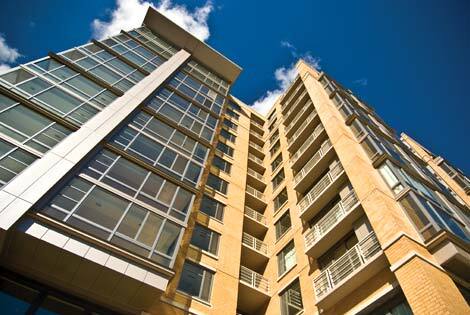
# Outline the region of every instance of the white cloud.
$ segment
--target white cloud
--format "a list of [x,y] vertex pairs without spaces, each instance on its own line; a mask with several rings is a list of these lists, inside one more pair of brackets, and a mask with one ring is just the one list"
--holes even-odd
[[6,71],[12,67],[8,64],[15,63],[17,59],[21,56],[17,49],[11,47],[7,44],[5,39],[1,33],[0,36],[0,73],[2,73]]
[[211,1],[207,1],[202,7],[198,7],[192,12],[188,10],[186,6],[173,3],[171,0],[161,0],[157,5],[151,1],[135,0],[116,0],[117,8],[111,12],[111,21],[105,21],[95,19],[92,23],[93,33],[96,38],[101,39],[118,34],[122,30],[128,30],[140,26],[145,16],[145,14],[149,6],[153,6],[161,13],[181,27],[186,30],[199,39],[203,41],[207,40],[211,36],[207,22],[210,14],[214,9]]
[[[262,114],[266,114],[272,107],[276,101],[287,89],[296,77],[297,72],[294,62],[287,67],[283,66],[276,69],[274,73],[274,76],[276,80],[277,86],[274,90],[269,90],[251,105],[255,109]],[[289,49],[296,62],[298,59],[302,59],[311,66],[319,70],[320,68],[320,58],[312,56],[310,52],[298,54],[296,47],[287,41],[281,41],[281,46]]]

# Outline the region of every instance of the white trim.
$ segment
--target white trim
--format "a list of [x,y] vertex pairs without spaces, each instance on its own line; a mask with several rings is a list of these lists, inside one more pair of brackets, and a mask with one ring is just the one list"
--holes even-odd
[[440,270],[444,272],[446,271],[441,267],[441,266],[425,257],[415,251],[411,251],[403,257],[396,262],[390,266],[390,270],[393,272],[397,271],[400,268],[411,260],[416,257],[421,259],[425,261]]

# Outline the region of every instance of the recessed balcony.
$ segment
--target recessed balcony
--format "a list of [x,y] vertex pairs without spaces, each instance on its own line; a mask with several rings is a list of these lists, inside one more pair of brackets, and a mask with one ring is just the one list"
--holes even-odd
[[320,148],[294,177],[294,189],[302,194],[308,186],[317,179],[317,175],[322,173],[322,172],[328,165],[335,154],[329,139],[326,139],[322,144]]
[[251,186],[259,190],[264,190],[265,186],[266,188],[266,183],[262,174],[259,173],[252,169],[248,168],[247,171],[247,183]]
[[244,213],[244,219],[243,230],[259,238],[264,236],[268,229],[267,221],[265,216],[259,212],[249,207],[245,206]]
[[303,91],[298,98],[296,98],[292,106],[284,115],[284,124],[288,124],[292,121],[295,116],[296,113],[300,111],[307,101],[310,100],[308,92],[304,89]]
[[263,307],[265,303],[267,303],[270,297],[270,285],[269,280],[261,275],[250,269],[244,266],[240,266],[240,274],[239,281],[238,296],[237,309],[243,313],[249,314],[253,314],[259,309]]
[[268,253],[268,247],[266,243],[255,237],[249,234],[244,232],[242,236],[242,242],[241,261],[244,266],[254,269],[258,270],[264,264],[269,260]]
[[293,102],[299,95],[304,90],[304,86],[301,80],[299,78],[297,82],[296,80],[287,91],[285,95],[285,96],[289,95],[287,98],[285,97],[281,100],[282,108],[282,112],[284,112],[288,110],[293,103]]
[[304,142],[290,158],[291,167],[295,170],[298,170],[302,165],[306,163],[310,156],[319,149],[321,142],[326,138],[323,125],[320,123],[314,130],[312,133]]
[[347,177],[341,164],[338,162],[335,166],[330,169],[330,171],[323,176],[302,199],[298,204],[301,218],[306,221],[310,220],[321,209],[337,194]]
[[246,197],[245,201],[248,206],[255,209],[263,209],[265,208],[267,204],[266,199],[263,193],[251,186],[247,185],[246,188]]
[[264,158],[265,155],[263,151],[263,147],[262,146],[258,144],[253,141],[249,141],[249,152],[251,152],[260,158]]
[[314,127],[319,124],[320,121],[316,110],[312,110],[305,120],[302,122],[302,126],[298,129],[292,135],[288,140],[288,149],[290,152],[294,152],[301,146],[311,133],[312,129],[314,130]]
[[263,164],[263,160],[251,153],[248,153],[248,168],[250,168],[258,172],[259,173],[264,173],[265,169],[264,165]]
[[264,131],[263,127],[262,125],[258,123],[253,120],[250,120],[251,126],[250,124],[250,128],[254,129],[260,133],[263,133]]
[[264,144],[263,138],[263,134],[258,133],[253,130],[250,130],[249,133],[249,140],[254,142],[261,146],[265,145]]
[[314,110],[313,105],[312,107],[313,103],[310,99],[307,102],[288,125],[286,125],[285,132],[286,137],[291,137],[292,133],[298,129],[302,124],[302,123],[308,115],[310,113]]
[[360,286],[375,275],[387,265],[385,257],[374,232],[372,232],[357,244],[320,273],[313,281],[317,307],[323,309],[327,309],[345,298]]
[[306,252],[307,255],[318,258],[351,230],[353,222],[360,218],[363,212],[359,210],[360,206],[359,201],[354,191],[351,191],[350,193],[331,208],[326,215],[321,218],[313,227],[306,232],[304,236]]

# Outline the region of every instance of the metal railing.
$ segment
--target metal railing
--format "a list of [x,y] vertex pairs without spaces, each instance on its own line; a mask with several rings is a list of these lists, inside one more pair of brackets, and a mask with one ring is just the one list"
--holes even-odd
[[297,311],[296,313],[301,311],[303,308],[301,293],[298,291],[291,289],[290,289],[285,293],[286,295],[286,301],[289,306],[289,307],[293,308]]
[[304,112],[306,112],[309,108],[312,103],[313,105],[313,103],[310,99],[304,106],[297,114],[293,120],[286,126],[286,132],[287,134],[298,121],[300,119]]
[[307,90],[305,90],[297,99],[290,109],[289,110],[284,116],[284,120],[286,120],[291,114],[293,112],[297,109],[297,107],[300,102],[304,97],[307,93]]
[[252,124],[260,128],[261,129],[263,129],[263,126],[262,125],[258,123],[253,120],[250,120],[251,124]]
[[240,281],[254,288],[262,291],[268,294],[270,289],[269,280],[265,278],[261,275],[243,266],[240,266]]
[[301,214],[325,191],[328,186],[332,183],[342,174],[344,170],[341,164],[338,161],[337,164],[332,167],[327,174],[324,175],[302,199],[298,204],[299,209]]
[[293,98],[302,87],[304,87],[303,83],[300,83],[298,87],[294,90],[287,101],[283,102],[284,103],[282,107],[283,110],[287,105],[288,104],[293,100]]
[[358,198],[353,190],[348,193],[348,195],[342,199],[329,210],[327,214],[318,221],[312,228],[308,230],[304,236],[305,243],[307,248],[309,248],[319,241],[322,237],[334,227],[336,223],[340,222],[350,211],[358,202]]
[[267,244],[249,234],[245,232],[243,232],[242,239],[242,244],[255,250],[262,253],[262,254],[267,255],[268,253],[268,248]]
[[250,168],[248,168],[247,171],[247,173],[261,181],[264,181],[264,176],[259,173],[255,171]]
[[263,165],[263,160],[262,160],[251,153],[249,153],[248,156],[249,159],[261,165]]
[[374,233],[372,232],[356,245],[335,261],[313,280],[314,284],[315,293],[317,301],[339,285],[342,281],[355,272],[359,268],[368,263],[368,261],[381,251],[380,245]]
[[263,193],[252,187],[248,185],[246,187],[246,192],[255,197],[263,201],[265,201],[265,197]]
[[311,135],[307,138],[300,148],[298,148],[295,154],[291,156],[290,160],[291,164],[294,164],[298,159],[307,149],[316,139],[319,135],[324,129],[323,125],[320,123],[314,130]]
[[263,147],[253,142],[254,141],[249,141],[249,145],[253,147],[262,152],[263,152]]
[[302,132],[304,132],[308,125],[312,120],[314,120],[317,115],[317,114],[316,110],[312,110],[312,111],[309,115],[305,120],[302,125],[302,127],[297,130],[289,139],[288,137],[288,146],[292,145],[298,138]]
[[247,206],[245,206],[244,214],[248,217],[264,225],[267,225],[267,220],[265,216],[257,211]]
[[294,178],[294,186],[295,186],[301,181],[305,178],[305,177],[311,170],[321,159],[332,147],[331,143],[329,139],[326,139],[322,144],[319,150],[315,153]]
[[262,140],[263,138],[263,134],[260,134],[260,133],[253,130],[250,130],[249,133],[253,135]]

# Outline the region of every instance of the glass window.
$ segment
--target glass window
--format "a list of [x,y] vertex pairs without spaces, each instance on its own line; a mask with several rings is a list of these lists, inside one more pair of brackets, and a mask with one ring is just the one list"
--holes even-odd
[[212,174],[209,174],[207,181],[207,185],[212,188],[224,194],[228,193],[227,192],[228,183],[217,176]]
[[278,266],[278,276],[282,275],[289,270],[296,264],[296,260],[295,251],[294,241],[291,241],[279,252],[277,256]]
[[216,149],[225,154],[231,157],[233,157],[234,149],[231,147],[221,142],[218,142],[216,148]]
[[298,279],[297,279],[280,293],[281,309],[281,315],[295,315],[303,312],[303,305],[301,292],[300,283]]
[[200,211],[222,222],[224,213],[225,205],[205,195],[204,195],[201,202]]
[[231,168],[231,163],[228,162],[221,158],[217,156],[214,156],[212,163],[213,165],[222,171],[228,174],[230,174]]
[[273,146],[270,150],[270,155],[273,156],[279,151],[280,147],[280,141],[278,140]]
[[225,119],[223,121],[223,125],[224,125],[229,128],[233,130],[237,130],[237,125],[229,120]]
[[225,129],[222,128],[220,134],[220,136],[229,141],[233,143],[235,142],[236,138],[236,136],[230,132]]
[[284,171],[282,168],[274,177],[272,181],[273,190],[277,188],[284,180],[285,176]]
[[220,236],[219,234],[201,225],[196,224],[194,228],[191,240],[191,244],[199,248],[212,254],[217,255],[218,251],[219,238]]
[[179,290],[185,293],[203,300],[209,302],[211,293],[212,285],[214,274],[213,272],[205,268],[188,261],[185,261],[178,286],[178,290]]
[[291,227],[291,222],[290,213],[288,209],[275,224],[276,241],[277,240],[279,240]]
[[40,210],[40,212],[64,222],[84,232],[114,244],[123,249],[169,267],[174,259],[175,251],[183,229],[182,227],[157,214],[82,179],[74,178],[55,196],[46,207]]
[[280,153],[271,163],[271,169],[273,173],[282,162],[282,153]]
[[5,185],[35,161],[37,157],[24,150],[20,149],[13,145],[2,140],[0,140],[0,187]]
[[46,152],[71,133],[68,129],[54,122],[48,118],[0,94],[0,131],[16,140],[29,146],[41,152]]
[[288,198],[287,191],[285,187],[275,198],[274,201],[274,211],[276,211],[282,207],[286,202]]

